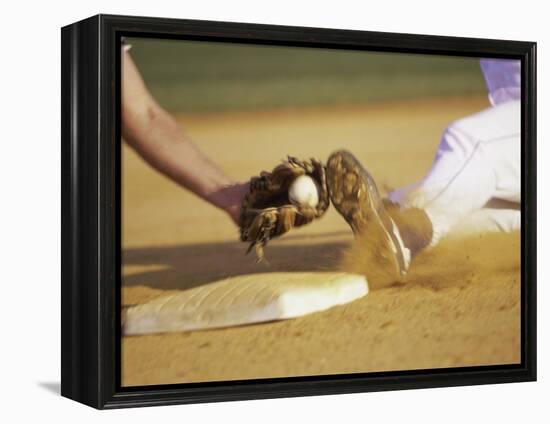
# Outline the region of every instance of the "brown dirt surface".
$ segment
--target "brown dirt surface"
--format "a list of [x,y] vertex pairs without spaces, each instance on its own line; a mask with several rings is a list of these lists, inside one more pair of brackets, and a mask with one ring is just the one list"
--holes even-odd
[[[126,337],[122,341],[122,384],[128,386],[366,372],[519,363],[520,357],[520,234],[486,234],[463,239],[450,238],[417,256],[404,283],[390,281],[369,262],[370,245],[364,240],[354,240],[348,226],[332,207],[320,221],[271,242],[266,251],[266,261],[257,265],[252,255],[245,256],[246,245],[237,241],[237,229],[223,212],[218,211],[150,169],[133,151],[123,146],[123,277],[122,300],[124,307],[226,277],[254,272],[341,270],[366,273],[372,289],[367,297],[298,319],[218,330]],[[398,187],[419,179],[430,166],[441,132],[451,121],[484,108],[486,99],[469,98],[381,104],[376,106],[178,116],[180,122],[201,148],[237,180],[244,180],[264,169],[270,169],[288,154],[305,158],[313,156],[325,160],[331,152],[342,147],[354,152],[383,187]]]

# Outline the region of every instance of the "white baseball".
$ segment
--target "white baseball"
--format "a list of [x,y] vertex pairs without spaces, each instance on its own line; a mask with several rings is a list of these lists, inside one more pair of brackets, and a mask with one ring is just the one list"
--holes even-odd
[[290,185],[288,194],[290,202],[296,206],[308,206],[314,208],[316,207],[319,201],[319,190],[316,182],[310,177],[306,175],[303,175],[296,178]]

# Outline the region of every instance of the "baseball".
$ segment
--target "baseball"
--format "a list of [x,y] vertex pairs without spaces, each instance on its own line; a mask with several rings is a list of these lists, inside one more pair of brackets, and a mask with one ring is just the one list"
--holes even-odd
[[310,177],[306,175],[303,175],[296,178],[289,187],[289,192],[288,194],[290,202],[296,206],[300,207],[307,206],[314,208],[316,207],[319,201],[319,190],[316,182]]

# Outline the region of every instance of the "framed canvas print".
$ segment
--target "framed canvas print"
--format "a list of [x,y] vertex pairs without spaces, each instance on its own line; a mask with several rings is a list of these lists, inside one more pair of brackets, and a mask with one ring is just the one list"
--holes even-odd
[[528,381],[536,379],[536,118],[535,42],[525,42],[151,18],[99,15],[62,28],[62,395],[97,408],[105,408]]

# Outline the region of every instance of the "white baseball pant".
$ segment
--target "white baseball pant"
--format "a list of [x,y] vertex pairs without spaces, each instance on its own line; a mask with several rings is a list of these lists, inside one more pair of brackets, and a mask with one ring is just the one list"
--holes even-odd
[[[434,231],[432,245],[451,231],[464,233],[492,231],[512,231],[520,228],[521,176],[520,162],[521,154],[521,112],[519,100],[511,100],[491,107],[473,115],[456,121],[447,127],[443,134],[432,167],[426,176],[416,184],[390,192],[389,198],[404,208],[413,207],[424,209],[432,222]],[[502,205],[496,205],[499,199]]]

